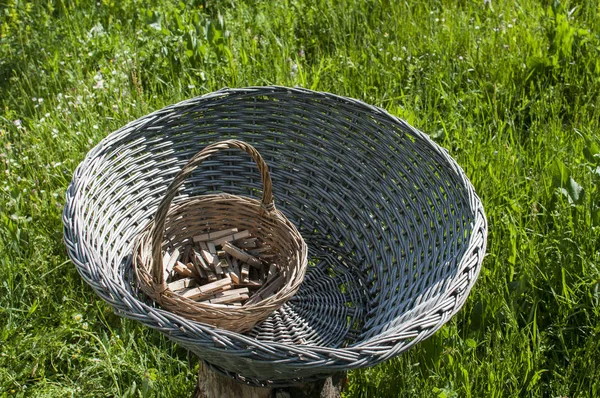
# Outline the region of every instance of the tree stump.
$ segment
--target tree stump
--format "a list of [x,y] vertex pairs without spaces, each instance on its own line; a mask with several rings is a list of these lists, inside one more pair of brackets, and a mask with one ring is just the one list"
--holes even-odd
[[341,393],[347,382],[347,372],[339,372],[323,380],[310,383],[300,384],[295,386],[280,388],[256,387],[249,386],[227,377],[219,374],[211,370],[200,361],[199,365],[198,382],[194,393],[193,398],[341,398]]

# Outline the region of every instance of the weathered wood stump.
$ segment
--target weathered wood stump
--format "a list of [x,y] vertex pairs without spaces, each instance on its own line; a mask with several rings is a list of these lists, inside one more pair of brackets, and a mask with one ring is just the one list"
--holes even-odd
[[346,384],[347,378],[346,372],[339,372],[326,379],[311,383],[307,383],[285,388],[270,388],[254,387],[246,385],[212,371],[200,361],[198,376],[198,382],[194,393],[193,398],[340,398],[342,391]]

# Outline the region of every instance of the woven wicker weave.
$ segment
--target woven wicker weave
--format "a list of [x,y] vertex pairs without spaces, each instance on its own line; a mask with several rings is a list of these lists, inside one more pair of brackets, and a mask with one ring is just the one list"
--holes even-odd
[[[141,118],[110,135],[94,148],[74,173],[64,212],[65,239],[70,255],[83,278],[119,315],[133,319],[161,332],[198,355],[218,370],[245,382],[283,384],[314,378],[335,371],[369,366],[390,359],[434,333],[460,309],[476,279],[485,253],[487,224],[480,200],[462,170],[449,155],[422,133],[383,110],[349,98],[307,90],[278,87],[257,87],[242,89],[226,89],[168,107]],[[133,239],[154,215],[169,183],[188,160],[206,145],[225,139],[240,139],[253,145],[269,164],[278,206],[297,227],[309,247],[309,265],[305,279],[296,295],[246,335],[214,328],[153,307],[133,286],[130,254]],[[255,164],[239,151],[224,151],[207,161],[185,182],[174,203],[196,196],[219,192],[258,197],[261,187]]]
[[[260,155],[252,146],[238,140],[229,140],[209,145],[193,157],[173,179],[159,206],[155,217],[134,243],[133,263],[137,278],[143,291],[165,308],[188,318],[233,331],[247,331],[282,305],[296,293],[304,277],[307,264],[307,246],[295,227],[274,205],[271,177],[266,164]],[[191,242],[194,236],[209,232],[235,227],[248,231],[264,245],[268,245],[277,256],[273,262],[280,267],[285,283],[276,294],[256,303],[237,307],[222,308],[225,306],[197,302],[170,291],[164,278],[163,247],[180,248]],[[263,182],[263,192],[261,202],[255,199],[227,194],[209,195],[192,198],[170,209],[170,204],[181,186],[191,173],[204,161],[219,151],[230,148],[237,148],[247,152],[256,163]],[[165,242],[164,236],[170,237]]]

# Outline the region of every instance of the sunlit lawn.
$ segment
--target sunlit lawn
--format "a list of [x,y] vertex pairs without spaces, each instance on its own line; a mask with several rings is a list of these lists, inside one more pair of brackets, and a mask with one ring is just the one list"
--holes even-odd
[[488,251],[481,275],[465,307],[436,335],[403,355],[380,366],[351,373],[348,397],[397,397],[600,396],[600,147],[600,9],[597,1],[437,1],[415,2],[377,1],[238,1],[144,2],[140,0],[26,2],[10,0],[0,4],[0,397],[125,396],[188,397],[195,383],[195,370],[188,365],[187,353],[158,333],[118,316],[85,285],[67,258],[62,239],[61,210],[73,170],[98,141],[124,124],[168,104],[222,88],[272,84],[298,86],[350,96],[384,108],[426,132],[460,162],[482,198],[490,224]]

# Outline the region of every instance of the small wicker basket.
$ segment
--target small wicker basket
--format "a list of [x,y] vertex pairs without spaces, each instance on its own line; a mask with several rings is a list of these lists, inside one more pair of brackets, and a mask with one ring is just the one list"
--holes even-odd
[[[193,320],[237,332],[247,331],[270,315],[296,293],[304,277],[307,265],[307,246],[295,226],[274,206],[271,177],[266,164],[254,147],[241,141],[229,140],[209,145],[192,157],[176,176],[168,188],[158,208],[154,219],[147,225],[134,242],[133,263],[139,285],[143,291],[163,308]],[[283,286],[273,295],[260,301],[237,307],[198,302],[170,290],[166,282],[162,250],[182,247],[191,242],[195,236],[229,228],[238,228],[247,230],[262,244],[270,247],[275,256],[273,261],[280,267],[279,271],[284,280]],[[251,198],[227,194],[212,194],[192,198],[171,206],[172,201],[181,185],[202,162],[216,152],[231,148],[238,148],[248,153],[258,166],[264,187],[261,201]]]

